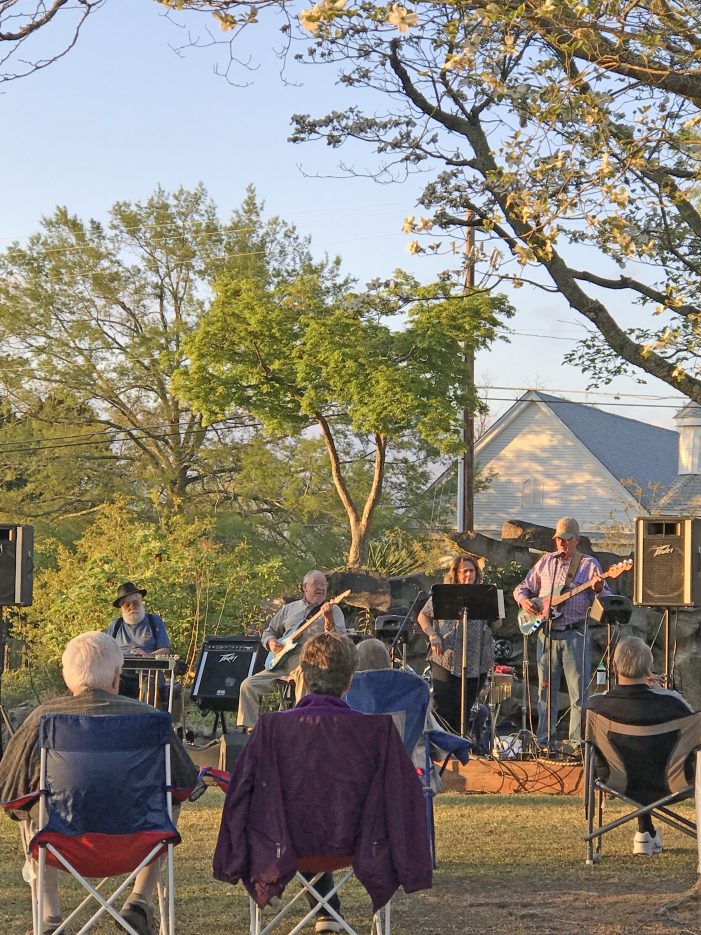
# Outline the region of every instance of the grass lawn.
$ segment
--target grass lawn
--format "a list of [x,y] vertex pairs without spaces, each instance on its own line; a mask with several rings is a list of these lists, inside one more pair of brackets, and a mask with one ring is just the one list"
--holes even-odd
[[[397,935],[442,935],[458,931],[480,935],[653,935],[701,935],[701,901],[670,913],[659,913],[665,902],[689,888],[696,880],[697,854],[694,840],[671,830],[663,831],[665,850],[659,857],[633,857],[632,848],[633,829],[614,831],[605,839],[603,861],[596,867],[585,866],[585,844],[579,839],[585,827],[581,799],[551,796],[443,795],[436,800],[438,863],[433,890],[409,896],[399,894],[393,903],[393,932]],[[212,789],[200,801],[183,809],[180,824],[184,842],[176,851],[176,907],[178,935],[247,935],[248,907],[244,889],[219,883],[211,877],[211,859],[224,795]],[[29,920],[28,887],[21,881],[19,839],[15,823],[5,819],[0,822],[0,935],[23,935]],[[353,923],[368,919],[360,931],[369,931],[368,902],[357,883],[344,900],[344,911]],[[94,929],[96,934],[116,931],[112,923]],[[63,890],[68,905],[70,885]]]

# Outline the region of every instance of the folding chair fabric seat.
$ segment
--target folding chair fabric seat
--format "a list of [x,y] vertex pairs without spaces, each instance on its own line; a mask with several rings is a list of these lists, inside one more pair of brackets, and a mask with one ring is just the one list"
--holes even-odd
[[[584,795],[588,832],[583,838],[587,843],[587,863],[595,863],[601,852],[603,834],[643,815],[649,815],[688,835],[696,837],[696,824],[669,807],[694,795],[693,760],[695,751],[701,748],[701,713],[650,725],[631,725],[615,721],[598,712],[588,710],[586,714]],[[605,795],[630,805],[633,809],[630,813],[609,823],[603,824],[603,804]],[[596,774],[606,772],[605,778]]]
[[[431,758],[431,744],[446,754],[440,772],[441,776],[451,756],[455,756],[463,765],[468,762],[471,743],[465,739],[441,730],[430,730],[426,728],[430,699],[430,691],[425,681],[412,673],[396,669],[367,670],[355,673],[345,699],[352,709],[369,714],[390,714],[402,737],[405,747],[413,759],[422,783],[434,867],[436,866],[435,851],[435,825],[433,813],[433,764]],[[436,786],[440,792],[440,783]]]
[[[168,923],[161,931],[174,932],[172,848],[181,841],[172,819],[169,748],[171,729],[171,715],[154,710],[148,713],[106,716],[55,714],[42,717],[39,730],[42,764],[39,829],[29,843],[30,854],[39,865],[37,899],[40,906],[45,863],[75,877],[101,905],[89,924],[105,911],[120,919],[110,900],[85,881],[86,876],[106,878],[128,874],[127,883],[142,869],[166,852],[168,856]],[[76,915],[76,909],[63,925]]]

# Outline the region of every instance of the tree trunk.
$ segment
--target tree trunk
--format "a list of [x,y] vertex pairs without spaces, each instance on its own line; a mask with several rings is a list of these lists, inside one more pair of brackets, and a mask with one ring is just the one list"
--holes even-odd
[[367,563],[369,531],[368,524],[358,520],[354,520],[349,517],[351,538],[347,560],[348,569],[356,571],[366,567]]

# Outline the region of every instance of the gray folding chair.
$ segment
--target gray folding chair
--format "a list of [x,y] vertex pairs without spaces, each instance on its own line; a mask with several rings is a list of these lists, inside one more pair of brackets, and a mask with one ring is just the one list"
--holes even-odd
[[[646,814],[694,838],[697,834],[697,824],[669,807],[694,796],[693,755],[701,746],[701,713],[654,725],[638,726],[620,723],[593,711],[586,711],[584,778],[585,817],[589,826],[584,839],[587,844],[587,865],[600,861],[603,835],[615,828]],[[603,819],[604,801],[608,797],[627,804],[633,809],[625,815],[605,824]]]

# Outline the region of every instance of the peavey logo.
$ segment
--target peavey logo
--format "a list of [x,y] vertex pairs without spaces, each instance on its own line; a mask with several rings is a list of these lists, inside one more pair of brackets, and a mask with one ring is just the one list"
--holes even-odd
[[224,662],[232,663],[236,660],[238,653],[231,653],[230,654],[222,655],[219,660],[220,663],[226,663]]
[[668,544],[658,546],[654,549],[652,557],[658,557],[664,555],[672,555],[675,551],[675,547],[669,544]]

